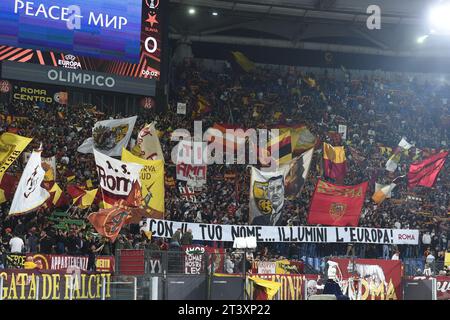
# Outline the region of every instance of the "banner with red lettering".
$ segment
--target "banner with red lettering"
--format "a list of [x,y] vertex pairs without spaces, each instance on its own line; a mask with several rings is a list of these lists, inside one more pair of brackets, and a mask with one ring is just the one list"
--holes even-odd
[[308,224],[316,224],[336,226],[358,226],[359,219],[364,201],[367,188],[368,182],[353,186],[339,186],[319,179],[312,199],[308,217]]
[[440,300],[450,300],[450,276],[438,276],[436,277],[437,283],[437,299]]
[[189,186],[201,186],[206,184],[207,174],[207,165],[194,165],[181,163],[176,165],[176,174],[177,180],[182,181],[186,181]]
[[[6,269],[25,269],[48,270],[66,270],[69,268],[79,269],[84,271],[88,270],[88,256],[79,256],[44,254],[35,254],[30,253],[26,254],[6,254]],[[115,258],[112,256],[97,256],[95,261],[96,267],[96,271],[103,272],[114,272],[115,264]]]
[[343,259],[333,258],[329,260],[338,263],[337,277],[343,293],[351,298],[351,300],[402,300],[403,296],[402,287],[402,266],[401,261],[397,260],[361,259]]
[[[141,187],[140,182],[140,172],[143,168],[143,165],[132,163],[126,163],[110,157],[95,150],[94,151],[95,160],[98,174],[100,188],[104,203],[106,208],[110,208],[118,203],[122,200],[127,201],[133,190],[136,186],[137,183],[140,191]],[[141,203],[141,199],[139,199],[139,204]]]

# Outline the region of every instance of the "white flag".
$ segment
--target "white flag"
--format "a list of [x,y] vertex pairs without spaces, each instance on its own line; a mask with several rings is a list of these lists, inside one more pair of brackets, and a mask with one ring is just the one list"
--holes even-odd
[[409,150],[412,146],[410,143],[409,144],[405,138],[401,138],[403,139],[399,142],[398,146],[405,150]]
[[[93,130],[93,137],[87,138],[77,150],[79,153],[93,153],[94,148],[106,155],[111,156],[121,156],[122,148],[126,148],[130,139],[138,116],[128,118],[100,121],[95,124]],[[95,136],[95,132],[101,128],[103,126],[103,130],[99,136]]]
[[186,103],[182,103],[178,102],[177,105],[177,114],[186,115],[186,108],[187,104]]
[[158,131],[156,128],[156,123],[152,122],[144,127],[139,133],[137,139],[136,144],[131,151],[135,155],[143,159],[148,160],[164,160],[164,156],[159,139],[158,135]]
[[45,189],[41,187],[41,184],[44,179],[45,173],[41,163],[41,152],[33,152],[24,170],[20,180],[11,205],[9,215],[13,215],[17,214],[26,213],[38,208],[51,196]]
[[385,185],[377,183],[375,183],[375,192],[377,192],[381,190],[386,196],[386,198],[391,198],[392,194],[392,191],[396,185],[397,184],[392,183],[389,185]]
[[407,142],[406,138],[402,138],[398,145],[401,149],[399,150],[397,149],[394,153],[389,159],[386,164],[386,170],[391,172],[395,172],[396,171],[401,158],[401,151],[404,150],[409,150],[413,145]]
[[347,134],[347,126],[345,125],[339,125],[338,128],[338,133],[341,134],[342,138],[342,139],[346,140]]

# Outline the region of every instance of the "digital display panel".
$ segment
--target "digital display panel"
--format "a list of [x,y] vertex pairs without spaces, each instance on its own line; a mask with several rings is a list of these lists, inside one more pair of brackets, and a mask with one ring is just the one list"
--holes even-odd
[[0,43],[16,47],[46,50],[52,50],[56,49],[76,55],[89,56],[105,59],[118,59],[124,61],[137,63],[139,59],[140,36],[141,30],[141,0],[91,0],[87,1],[73,0],[1,0],[0,5]]
[[[111,20],[114,3],[120,3],[128,8],[127,3],[134,3],[135,9],[139,11],[139,21],[133,25],[138,26],[138,40],[136,49],[137,59],[132,62],[124,57],[119,57],[115,49],[120,47],[120,42],[108,44],[111,48],[109,52],[103,52],[103,56],[89,54],[93,52],[98,53],[102,46],[98,44],[97,49],[87,49],[82,53],[66,50],[61,46],[52,46],[53,42],[45,42],[48,40],[37,40],[36,45],[32,48],[11,43],[11,36],[4,36],[12,31],[5,32],[1,26],[0,33],[0,61],[8,61],[32,63],[54,67],[59,67],[71,69],[115,74],[120,76],[158,80],[160,76],[162,37],[162,23],[164,19],[164,14],[161,3],[169,0],[102,0],[90,1],[72,0],[68,1],[53,1],[59,3],[59,7],[66,5],[75,4],[81,8],[83,17],[90,12],[98,12],[101,3],[108,7],[107,12],[111,14],[108,18],[112,28]],[[15,0],[0,0],[0,27],[4,22],[4,1],[13,3],[13,13]],[[61,34],[70,34],[71,30],[66,28]],[[115,16],[126,16],[122,11]],[[34,1],[35,5],[39,3],[45,3],[42,1]],[[94,3],[98,4],[94,10]],[[106,15],[103,16],[105,24]],[[50,4],[50,0],[44,2]],[[118,17],[116,21],[121,21]],[[23,23],[19,21],[17,25]],[[127,40],[132,42],[132,38]],[[83,49],[83,44],[79,43]],[[52,14],[57,13],[53,10]]]

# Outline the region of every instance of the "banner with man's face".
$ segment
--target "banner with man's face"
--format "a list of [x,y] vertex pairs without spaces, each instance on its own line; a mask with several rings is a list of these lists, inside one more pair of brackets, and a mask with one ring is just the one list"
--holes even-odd
[[282,217],[284,204],[285,188],[284,170],[268,171],[264,172],[252,167],[250,191],[250,201],[249,205],[250,217],[250,223],[256,225],[271,225],[273,226],[282,224]]

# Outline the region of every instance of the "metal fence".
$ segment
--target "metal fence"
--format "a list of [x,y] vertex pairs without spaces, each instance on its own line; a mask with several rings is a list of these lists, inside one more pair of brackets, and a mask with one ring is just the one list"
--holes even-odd
[[116,274],[127,275],[205,275],[217,273],[232,274],[240,274],[244,275],[251,265],[251,263],[245,259],[247,252],[241,251],[230,253],[222,253],[194,251],[169,251],[137,250],[124,250],[116,250],[115,269]]

